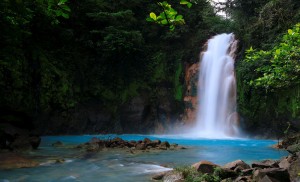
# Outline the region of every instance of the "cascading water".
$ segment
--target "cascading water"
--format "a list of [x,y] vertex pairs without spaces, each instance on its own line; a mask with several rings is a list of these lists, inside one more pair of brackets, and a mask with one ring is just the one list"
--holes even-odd
[[195,125],[193,135],[204,137],[217,138],[221,138],[231,136],[237,136],[238,132],[237,126],[238,122],[238,119],[236,111],[236,84],[234,68],[234,54],[237,42],[234,38],[234,34],[220,34],[209,40],[207,44],[207,50],[201,53],[201,59],[198,86],[198,106],[196,126]]

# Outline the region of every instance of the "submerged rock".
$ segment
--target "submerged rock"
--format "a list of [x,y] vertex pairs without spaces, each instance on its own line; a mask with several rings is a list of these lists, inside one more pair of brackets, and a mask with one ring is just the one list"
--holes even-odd
[[51,144],[53,145],[51,146],[56,147],[62,147],[64,145],[61,141],[57,141]]
[[0,153],[0,169],[7,169],[22,168],[26,168],[35,167],[39,165],[39,163],[35,161],[24,157],[18,154],[14,153]]
[[64,163],[65,161],[65,159],[57,159],[56,158],[55,163],[59,164],[60,163]]
[[90,140],[88,143],[97,143],[101,141],[99,138],[94,137],[91,139]]

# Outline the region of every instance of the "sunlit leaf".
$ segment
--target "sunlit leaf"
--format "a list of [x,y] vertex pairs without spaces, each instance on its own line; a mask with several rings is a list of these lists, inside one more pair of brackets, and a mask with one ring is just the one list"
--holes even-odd
[[152,12],[150,13],[150,17],[154,20],[156,20],[156,14]]
[[180,3],[180,4],[184,4],[183,5],[190,3],[186,0],[181,0]]

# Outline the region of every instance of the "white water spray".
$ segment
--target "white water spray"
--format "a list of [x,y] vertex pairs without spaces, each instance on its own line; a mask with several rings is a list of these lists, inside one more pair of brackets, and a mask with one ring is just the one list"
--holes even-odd
[[236,136],[238,132],[237,126],[238,122],[238,118],[236,112],[236,82],[234,68],[234,54],[237,42],[234,38],[233,34],[220,34],[209,40],[207,44],[207,50],[201,54],[202,59],[201,60],[198,85],[198,106],[196,126],[191,134],[201,137],[217,138],[232,137]]

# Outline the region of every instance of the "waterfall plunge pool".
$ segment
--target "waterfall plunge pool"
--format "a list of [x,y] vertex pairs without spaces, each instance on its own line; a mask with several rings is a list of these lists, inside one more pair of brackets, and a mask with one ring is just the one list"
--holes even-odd
[[[8,170],[0,170],[0,182],[25,181],[51,182],[64,181],[88,181],[119,182],[142,181],[151,181],[151,177],[154,173],[170,169],[177,166],[190,165],[201,160],[208,160],[220,165],[239,159],[243,160],[248,163],[259,160],[268,159],[278,159],[288,154],[286,151],[273,149],[269,147],[278,141],[272,140],[240,139],[209,139],[201,138],[193,139],[185,137],[166,135],[84,135],[82,136],[44,136],[38,150],[29,153],[28,155],[41,163],[40,166],[33,168],[27,168]],[[68,146],[74,146],[88,141],[95,136],[101,139],[108,138],[119,137],[125,140],[142,140],[146,137],[152,140],[158,139],[162,141],[167,141],[170,143],[175,143],[187,147],[187,149],[172,151],[171,150],[158,152],[147,152],[136,154],[132,154],[123,150],[111,150],[94,153],[86,153]],[[59,148],[53,147],[52,144],[57,141],[62,141],[66,147]],[[64,163],[54,163],[53,160],[59,158],[65,159]]]

